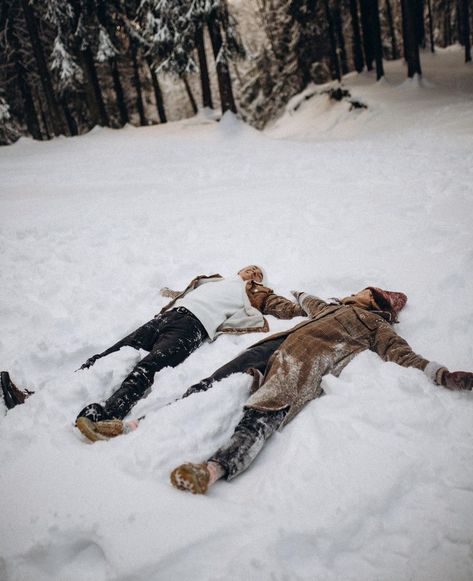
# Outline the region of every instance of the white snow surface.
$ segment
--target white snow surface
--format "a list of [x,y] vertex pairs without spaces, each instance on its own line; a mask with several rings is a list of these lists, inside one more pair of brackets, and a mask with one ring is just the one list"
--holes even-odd
[[[402,62],[388,63],[386,79],[376,84],[373,74],[349,75],[343,85],[369,109],[350,111],[347,102],[331,103],[325,95],[305,99],[316,87],[293,99],[282,117],[262,134],[228,115],[218,124],[204,113],[190,120],[146,128],[96,129],[84,136],[39,143],[26,138],[0,151],[1,365],[17,384],[37,392],[22,406],[0,412],[0,580],[5,581],[300,581],[471,581],[473,574],[473,393],[453,393],[432,384],[421,372],[386,363],[369,351],[357,357],[340,376],[324,378],[325,397],[310,403],[286,428],[273,436],[249,470],[231,482],[219,481],[204,497],[173,490],[168,474],[179,462],[204,460],[230,437],[248,393],[249,377],[239,374],[222,381],[209,391],[163,407],[262,335],[225,336],[200,348],[178,367],[161,371],[149,396],[133,408],[132,417],[147,414],[136,433],[88,445],[72,424],[83,405],[106,398],[143,354],[128,348],[97,362],[91,370],[74,373],[81,363],[149,319],[165,304],[159,287],[181,288],[198,273],[231,275],[247,263],[263,264],[274,289],[289,297],[293,287],[325,297],[342,296],[371,285],[407,292],[409,299],[396,328],[419,354],[455,369],[473,369],[473,74],[458,47],[423,56],[424,79],[407,81]],[[269,317],[272,332],[295,324]]]

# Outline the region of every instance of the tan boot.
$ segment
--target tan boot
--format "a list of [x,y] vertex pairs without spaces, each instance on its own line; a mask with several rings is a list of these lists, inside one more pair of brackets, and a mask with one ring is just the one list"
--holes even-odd
[[93,442],[100,440],[107,440],[113,437],[115,437],[124,433],[124,423],[122,420],[116,419],[93,422],[85,417],[79,417],[76,421],[76,426],[86,438]]
[[189,491],[195,494],[203,494],[207,492],[209,485],[210,475],[206,463],[199,464],[187,463],[178,467],[173,470],[170,477],[172,485],[180,490]]

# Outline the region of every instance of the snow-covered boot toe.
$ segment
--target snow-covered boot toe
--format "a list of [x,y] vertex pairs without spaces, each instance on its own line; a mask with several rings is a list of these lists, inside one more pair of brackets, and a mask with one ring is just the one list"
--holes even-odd
[[117,419],[100,421],[94,422],[85,417],[79,417],[76,421],[76,426],[84,436],[93,442],[101,440],[107,440],[122,434],[125,432],[123,421]]
[[112,416],[108,413],[102,405],[97,403],[92,403],[83,408],[78,415],[76,421],[82,417],[86,418],[93,422],[108,420],[112,420]]
[[170,476],[172,485],[178,489],[192,492],[194,494],[203,494],[207,492],[209,484],[210,476],[206,463],[199,464],[187,463],[174,469]]

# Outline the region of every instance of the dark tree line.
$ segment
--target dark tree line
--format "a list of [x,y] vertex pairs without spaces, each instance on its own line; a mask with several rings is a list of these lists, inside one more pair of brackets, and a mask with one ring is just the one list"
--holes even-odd
[[166,122],[169,116],[169,103],[162,83],[187,99],[187,106],[179,112],[185,116],[203,107],[237,112],[258,127],[276,115],[288,99],[310,83],[342,78],[349,71],[375,71],[377,80],[384,76],[383,60],[404,57],[409,78],[422,73],[420,49],[435,50],[435,45],[446,46],[458,41],[465,47],[465,61],[471,60],[471,17],[468,0],[253,0],[251,16],[256,43],[250,38],[248,22],[237,27],[235,3],[228,5],[226,0],[0,0],[0,143],[11,143],[21,135],[29,135],[37,139],[48,139],[58,135],[76,136],[95,126],[120,127],[128,123],[143,125]]

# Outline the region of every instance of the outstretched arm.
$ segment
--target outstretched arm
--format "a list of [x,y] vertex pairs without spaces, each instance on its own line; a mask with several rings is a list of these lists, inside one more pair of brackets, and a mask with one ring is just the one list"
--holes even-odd
[[433,361],[429,361],[414,352],[406,341],[396,333],[388,323],[381,323],[376,333],[372,349],[386,361],[391,361],[405,367],[414,367],[422,371],[436,384],[441,385],[451,390],[472,390],[473,386],[473,373],[460,371],[451,372],[445,367]]
[[282,296],[272,293],[268,295],[261,312],[266,315],[272,315],[280,319],[290,319],[299,316],[306,316],[306,313],[299,304],[288,299]]
[[144,348],[143,339],[148,324],[145,324],[117,342],[113,345],[102,352],[94,355],[87,359],[76,371],[87,369],[94,365],[97,360],[110,354],[118,351],[125,346],[129,346],[137,349]]
[[76,371],[87,369],[94,365],[97,360],[121,349],[121,347],[126,346],[126,345],[131,346],[130,344],[125,341],[129,338],[126,337],[104,351],[98,354],[96,354],[87,359]]
[[301,307],[305,314],[310,317],[314,317],[318,315],[324,308],[328,306],[328,303],[320,298],[301,291],[291,291],[295,298],[297,302]]

